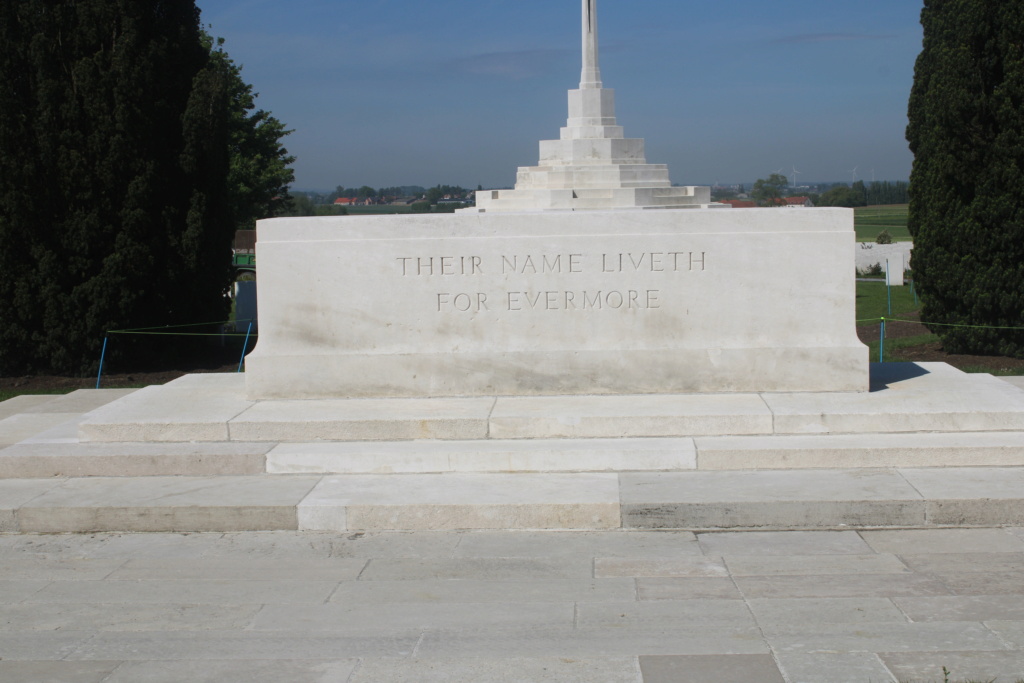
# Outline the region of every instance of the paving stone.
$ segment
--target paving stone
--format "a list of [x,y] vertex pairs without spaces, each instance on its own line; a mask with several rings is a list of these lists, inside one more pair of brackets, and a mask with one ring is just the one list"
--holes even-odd
[[700,556],[702,552],[694,534],[684,531],[662,531],[650,532],[625,530],[620,532],[588,532],[562,531],[551,533],[512,531],[486,531],[467,533],[463,536],[454,553],[454,557],[554,557],[580,555],[602,558],[657,559],[670,559]]
[[731,578],[638,578],[636,582],[637,588],[637,596],[639,600],[684,600],[706,598],[741,599],[742,595]]
[[[390,531],[386,532],[330,534],[323,534],[330,539],[331,557],[392,558],[451,558],[466,532],[450,531],[420,531],[414,532]],[[304,538],[311,536],[308,532],[301,532]]]
[[881,658],[899,681],[942,681],[944,676],[941,667],[945,666],[950,672],[952,681],[988,681],[997,680],[1001,683],[1012,683],[1024,678],[1024,652],[965,652],[947,651],[938,657],[932,652],[882,653]]
[[908,619],[891,600],[884,598],[858,597],[854,598],[792,598],[750,599],[748,603],[758,623],[766,632],[779,633],[816,633],[821,625],[843,624],[869,626],[879,623],[907,623]]
[[251,624],[262,606],[257,604],[243,605],[151,604],[99,603],[55,604],[30,601],[15,605],[0,605],[0,631],[180,631],[244,629]]
[[611,603],[586,603],[577,605],[576,627],[582,630],[612,630],[624,632],[631,631],[662,630],[681,631],[711,629],[752,628],[756,626],[754,618],[743,600],[703,599],[689,599],[691,600]]
[[950,433],[842,434],[785,436],[703,437],[696,439],[700,470],[832,468],[952,467],[965,466],[980,467],[1024,465],[1024,432],[956,432]]
[[937,525],[1003,525],[1024,523],[1024,468],[993,468],[952,468],[939,470],[923,469],[911,469],[901,470],[901,474],[928,499],[928,522]]
[[121,662],[13,661],[0,661],[0,680],[16,683],[105,683],[113,679],[108,678]]
[[867,555],[873,552],[857,533],[852,531],[764,531],[760,532],[718,532],[698,534],[698,540],[708,555],[731,556],[751,556],[760,555],[773,556],[812,555]]
[[116,389],[79,389],[63,395],[48,397],[52,400],[44,402],[22,411],[28,413],[72,413],[85,414],[139,390],[135,388],[118,388]]
[[757,394],[719,394],[709,401],[705,395],[684,395],[513,397],[498,398],[490,420],[490,437],[501,439],[677,437],[724,434],[772,434],[772,415]]
[[372,560],[360,576],[361,581],[383,580],[387,581],[436,579],[504,580],[531,579],[593,579],[592,559],[585,556],[550,560],[529,558],[469,558],[447,559],[407,559],[399,558]]
[[[351,606],[382,605],[397,603],[536,603],[575,602],[623,602],[637,599],[634,580],[624,579],[562,580],[558,579],[506,580],[432,579],[396,581],[342,581],[329,600]],[[740,597],[737,590],[734,597]]]
[[902,556],[902,561],[911,569],[916,572],[936,575],[987,572],[1003,573],[1008,572],[1024,572],[1024,553],[943,553],[939,554],[909,554]]
[[706,683],[711,680],[720,683],[784,683],[784,679],[771,655],[693,655],[689,656],[644,656],[639,659],[644,683]]
[[80,422],[79,435],[83,441],[174,442],[204,441],[230,441],[228,422],[255,404],[245,399],[244,388],[244,373],[211,373],[187,375],[164,385],[146,387],[88,413]]
[[62,480],[54,479],[26,479],[24,480],[0,480],[0,533],[23,531],[18,514],[19,508],[39,498],[49,491],[61,485]]
[[105,683],[214,683],[347,683],[359,664],[358,659],[322,660],[268,660],[258,659],[252,662],[240,661],[165,661],[125,662]]
[[19,413],[0,420],[0,444],[15,444],[21,441],[32,438],[36,435],[64,424],[76,421],[80,418],[80,414],[76,413]]
[[64,535],[23,533],[16,535],[0,535],[0,553],[29,554],[39,556],[39,560],[92,559],[118,559],[122,561],[132,558],[162,557],[183,559],[189,557],[199,557],[210,550],[225,535],[220,533],[192,534],[165,533],[161,534],[129,533],[101,533],[85,535]]
[[767,638],[774,651],[780,653],[796,652],[803,653],[857,651],[880,652],[941,652],[959,650],[992,651],[1005,651],[1006,645],[998,636],[981,624],[965,622],[919,623],[887,623],[877,622],[864,629],[862,625],[819,624],[815,631],[795,634],[769,634]]
[[936,621],[987,621],[991,620],[1024,621],[1024,588],[1019,595],[989,595],[895,598],[894,601],[907,616],[915,622]]
[[953,592],[945,581],[932,577],[909,574],[852,575],[798,576],[738,576],[733,578],[745,596],[749,598],[819,598],[925,596],[947,595]]
[[765,526],[767,519],[775,527],[912,526],[924,524],[924,505],[919,493],[895,472],[880,470],[801,470],[793,471],[656,473],[620,474],[623,526],[641,528],[753,528]]
[[106,578],[115,581],[140,580],[190,580],[283,581],[287,580],[328,581],[344,581],[356,579],[369,561],[362,559],[334,558],[316,559],[302,558],[298,559],[280,558],[267,559],[258,557],[232,558],[191,558],[179,560],[169,558],[128,560]]
[[768,648],[759,630],[755,628],[725,629],[713,628],[678,630],[652,628],[648,630],[561,630],[537,629],[515,630],[493,630],[479,633],[427,632],[417,647],[417,655],[421,657],[470,657],[489,656],[498,651],[504,656],[587,658],[666,654],[676,655],[697,654],[768,654]]
[[865,652],[852,653],[817,653],[811,654],[789,653],[777,654],[777,659],[781,669],[790,683],[896,683],[896,680],[875,653]]
[[[10,580],[6,579],[0,579],[0,605],[15,604],[31,598],[31,596],[46,586],[50,582],[45,580]],[[0,557],[0,576],[5,576],[3,573],[3,559]]]
[[876,552],[889,553],[905,556],[919,554],[962,553],[991,553],[1024,552],[1024,540],[1002,529],[983,528],[981,529],[938,529],[861,531],[861,536]]
[[275,446],[268,456],[267,467],[270,473],[322,473],[367,474],[467,472],[598,472],[679,470],[696,469],[696,455],[692,439],[648,439],[605,439],[418,441],[295,443],[285,443]]
[[996,571],[985,573],[980,572],[954,573],[944,573],[936,576],[949,587],[949,593],[960,595],[1024,595],[1024,572],[1020,571],[1001,572]]
[[488,416],[496,399],[485,398],[392,399],[321,399],[314,401],[263,400],[230,421],[231,439],[244,441],[309,442],[312,434],[320,441],[392,441],[422,439],[488,439]]
[[300,503],[298,511],[299,528],[317,530],[514,529],[574,529],[617,528],[619,524],[618,482],[615,474],[455,474],[440,475],[329,475]]
[[23,394],[0,402],[0,421],[17,414],[29,412],[30,410],[41,407],[47,403],[55,400],[59,397],[55,395],[45,395]]
[[384,681],[391,683],[479,683],[483,681],[513,681],[519,683],[644,683],[635,657],[595,657],[584,660],[561,658],[475,658],[469,659],[420,659],[366,658],[348,683],[378,683]]
[[[987,620],[984,625],[994,632],[1012,649],[1019,651],[1024,650],[1024,621],[1011,621]],[[1024,668],[1016,675],[1024,679]]]
[[266,471],[266,453],[272,445],[236,443],[178,444],[79,443],[74,443],[33,442],[29,440],[0,451],[0,478],[93,477],[175,475],[231,475],[260,474]]
[[[89,630],[78,632],[42,632],[38,633],[18,632],[0,632],[0,664],[15,661],[54,661],[64,659],[80,645],[95,637],[95,631]],[[107,658],[112,660],[121,658]]]
[[315,633],[222,631],[173,632],[101,633],[79,644],[67,657],[68,661],[90,660],[160,661],[171,660],[240,660],[247,661],[284,660],[322,660],[326,654],[335,660],[359,657],[387,656],[397,657],[410,655],[420,638],[420,634],[358,636],[354,635],[331,635]]
[[32,596],[32,603],[91,604],[204,604],[211,605],[234,604],[246,605],[299,603],[304,604],[317,604],[325,602],[337,586],[335,581],[293,581],[175,580],[107,581],[56,581]]
[[885,363],[872,365],[872,391],[865,393],[775,393],[762,395],[774,416],[775,434],[794,434],[908,432],[1005,431],[1024,430],[1024,391],[993,377],[964,373],[943,363],[896,364]]
[[855,555],[751,556],[729,556],[726,561],[730,574],[734,576],[771,576],[826,575],[906,573],[910,570],[897,556],[889,554],[874,554],[872,555]]
[[453,630],[461,632],[507,628],[569,628],[573,624],[574,604],[568,600],[548,603],[439,603],[435,602],[381,603],[370,605],[353,605],[340,602],[316,605],[267,605],[260,612],[249,630],[256,631],[324,632],[358,634],[374,632],[385,633],[399,633],[420,630]]
[[78,581],[91,581],[104,579],[124,563],[124,559],[103,559],[72,557],[51,558],[46,556],[25,554],[15,555],[4,553],[0,558],[0,574],[5,580],[18,581],[42,581],[46,582],[71,580]]
[[125,531],[207,531],[252,530],[296,527],[296,506],[320,479],[314,476],[273,477],[261,476],[239,477],[223,476],[219,477],[164,477],[84,478],[67,480],[18,509],[18,521],[23,531],[52,532]]
[[651,560],[622,558],[595,558],[594,568],[595,578],[622,577],[728,577],[728,571],[721,558],[700,556],[675,559],[655,559]]

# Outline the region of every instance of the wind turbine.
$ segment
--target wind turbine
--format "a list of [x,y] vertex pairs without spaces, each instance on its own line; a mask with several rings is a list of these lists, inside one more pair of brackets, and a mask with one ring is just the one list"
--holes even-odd
[[792,169],[793,176],[792,187],[795,188],[797,187],[796,183],[797,179],[797,176],[802,173],[797,170],[794,165]]
[[856,182],[857,178],[857,174],[856,173],[859,167],[854,167],[851,171],[850,170],[852,178],[852,182]]

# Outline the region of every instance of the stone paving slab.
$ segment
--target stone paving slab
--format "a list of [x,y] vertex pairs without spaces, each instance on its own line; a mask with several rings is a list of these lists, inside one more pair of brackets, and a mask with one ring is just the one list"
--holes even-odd
[[761,394],[774,416],[774,433],[780,434],[863,433],[923,432],[1024,431],[1024,391],[991,375],[974,375],[962,372],[943,363],[884,363],[871,365],[872,391],[865,393],[821,393]]
[[781,653],[776,655],[777,662],[790,683],[898,683],[896,679],[877,654],[870,652],[845,652],[841,653],[815,653],[811,654],[793,653]]
[[24,442],[0,450],[0,478],[95,477],[182,475],[196,476],[261,474],[266,471],[266,454],[273,445],[231,442],[215,443],[79,443]]
[[150,386],[107,404],[87,414],[80,423],[79,434],[82,441],[173,442],[178,441],[230,441],[228,422],[254,404],[246,399],[244,393],[244,373],[226,374],[201,374],[187,375],[164,385]]
[[47,479],[17,479],[15,480],[0,480],[0,532],[14,532],[23,530],[20,525],[19,509],[61,484],[61,480]]
[[645,683],[706,683],[710,681],[717,683],[785,683],[776,663],[770,655],[691,655],[687,656],[646,656],[639,659]]
[[81,413],[27,412],[22,412],[0,420],[0,447],[14,444],[33,437],[40,433],[60,427],[64,425],[76,423],[81,417]]
[[26,413],[38,408],[51,401],[55,400],[55,395],[36,394],[23,394],[8,399],[4,401],[0,402],[0,420],[4,419],[20,413]]
[[350,683],[353,672],[361,665],[358,659],[270,660],[256,659],[252,661],[161,661],[123,662],[109,678],[103,679],[103,683],[233,683]]
[[[20,506],[16,512],[18,528],[22,531],[66,533],[110,530],[125,531],[228,531],[296,528],[296,506],[319,481],[319,477],[298,476],[285,478],[220,476],[216,477],[159,477],[85,478],[58,480],[43,493]],[[38,482],[42,480],[7,480],[13,482]]]
[[713,434],[770,434],[772,430],[772,417],[763,400],[757,394],[719,394],[712,396],[693,394],[683,395],[519,397],[498,398],[490,421],[491,437],[502,439],[584,438],[679,437]]
[[641,678],[641,673],[635,657],[597,657],[584,660],[553,657],[539,658],[474,657],[470,659],[456,658],[423,659],[369,658],[363,661],[348,683],[379,683],[385,681],[399,683],[478,683],[486,681],[501,681],[527,683],[649,683]]
[[106,683],[111,680],[110,676],[121,664],[121,662],[74,662],[52,661],[0,661],[0,680],[16,683]]
[[882,660],[899,681],[943,681],[943,665],[949,670],[953,681],[987,681],[996,680],[1000,683],[1013,683],[1024,679],[1024,652],[944,652],[940,659],[933,653],[884,653],[880,655]]
[[298,507],[299,528],[310,530],[466,529],[518,529],[525,528],[592,529],[619,527],[618,478],[613,474],[460,474],[442,475],[342,475],[325,477]]
[[[1015,525],[1024,524],[1024,468],[947,468],[942,470],[907,469],[901,471],[907,480],[928,500],[928,520],[936,525]],[[1001,501],[1005,505],[992,505],[993,501]]]
[[52,400],[39,403],[22,412],[37,413],[72,413],[85,414],[139,390],[135,388],[126,388],[122,389],[78,389],[67,394],[48,397]]
[[984,467],[1024,465],[1024,432],[925,433],[800,435],[796,436],[702,437],[695,439],[697,451],[697,468],[702,470],[829,468],[955,467],[960,466]]
[[904,556],[950,554],[1024,553],[1024,538],[1020,538],[1009,529],[991,528],[987,529],[932,529],[892,531],[886,530],[873,530],[860,532],[860,536],[867,545],[876,552],[896,553]]
[[[623,527],[632,528],[749,528],[768,527],[801,528],[852,526],[922,526],[926,523],[925,500],[898,472],[890,470],[802,470],[794,471],[662,473],[621,474]],[[987,510],[989,506],[983,504],[978,512]]]
[[312,439],[344,441],[458,439],[482,439],[488,437],[488,417],[494,404],[494,398],[440,398],[436,399],[326,399],[301,401],[267,400],[259,402],[229,422],[231,438],[244,441],[308,442]]
[[460,441],[346,442],[283,444],[274,447],[267,457],[267,471],[273,473],[332,473],[355,474],[469,472],[576,472],[661,471],[692,470],[696,468],[696,451],[692,439],[568,439]]
[[342,603],[348,606],[374,606],[379,605],[425,603],[476,603],[480,609],[491,610],[501,603],[590,602],[627,602],[636,598],[636,587],[632,577],[596,579],[583,578],[573,579],[555,579],[522,577],[514,579],[500,578],[478,579],[428,578],[420,579],[343,581],[330,597],[330,601]]

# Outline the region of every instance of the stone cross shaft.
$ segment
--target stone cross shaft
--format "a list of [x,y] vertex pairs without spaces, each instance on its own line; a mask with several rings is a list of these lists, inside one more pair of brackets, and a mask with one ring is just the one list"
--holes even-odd
[[598,61],[598,48],[597,25],[596,0],[582,0],[582,69],[580,89],[601,88],[602,84]]

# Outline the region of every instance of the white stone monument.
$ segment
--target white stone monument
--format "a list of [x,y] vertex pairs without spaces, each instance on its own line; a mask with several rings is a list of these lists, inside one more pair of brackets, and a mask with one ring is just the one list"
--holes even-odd
[[579,89],[570,91],[569,121],[558,141],[541,142],[541,166],[520,170],[516,190],[478,194],[477,208],[459,214],[269,219],[258,224],[260,339],[245,363],[248,398],[527,396],[571,394],[673,394],[690,392],[867,391],[868,353],[855,331],[855,275],[849,263],[856,244],[851,209],[708,209],[709,188],[672,188],[666,166],[645,164],[642,140],[625,139],[615,122],[612,92],[602,87],[598,69],[595,0],[583,0],[583,76]]
[[469,212],[510,212],[536,210],[652,209],[661,208],[706,208],[711,205],[709,187],[671,187],[667,165],[646,163],[643,139],[624,139],[623,128],[616,122],[614,91],[603,87],[598,60],[596,0],[582,0],[582,70],[579,88],[568,92],[568,122],[561,130],[560,139],[541,141],[538,167],[519,167],[515,189],[476,192],[476,208],[463,210]]

